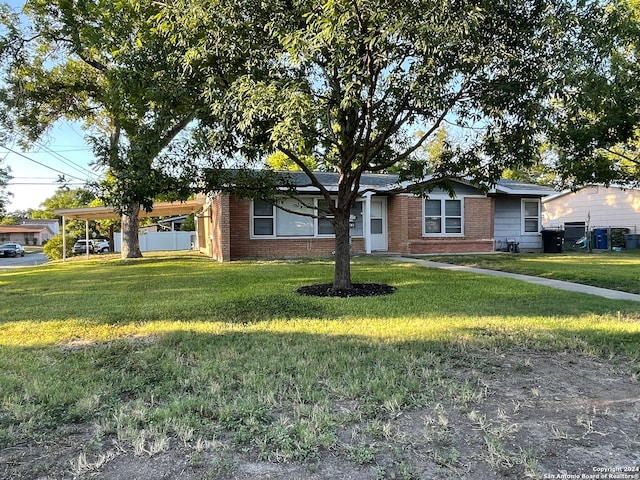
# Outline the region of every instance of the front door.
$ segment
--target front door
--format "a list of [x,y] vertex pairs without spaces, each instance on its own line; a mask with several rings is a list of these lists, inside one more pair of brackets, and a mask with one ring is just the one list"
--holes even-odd
[[370,230],[371,250],[374,251],[387,251],[388,248],[387,241],[386,198],[371,198]]

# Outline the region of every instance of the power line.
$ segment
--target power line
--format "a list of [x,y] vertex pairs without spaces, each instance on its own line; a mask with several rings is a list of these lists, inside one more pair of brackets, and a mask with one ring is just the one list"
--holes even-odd
[[10,152],[32,162],[37,164],[62,175],[85,183],[85,179],[83,179],[56,169],[34,159],[27,156],[20,152],[14,150],[10,148],[5,145],[2,145],[2,148],[4,148]]
[[74,183],[76,182],[71,183],[49,182],[9,182],[5,185],[12,186],[18,185],[37,186],[42,186],[44,185],[49,186],[53,186],[57,185],[61,187],[70,186],[84,186],[84,183]]
[[55,177],[49,176],[12,176],[12,178],[17,179],[52,179]]
[[81,166],[57,152],[53,150],[46,145],[40,142],[36,141],[35,144],[46,151],[48,153],[56,157],[65,164],[71,168],[83,174],[87,173],[94,178],[96,175],[92,172],[86,168]]
[[58,188],[75,187],[82,187],[83,185],[84,184],[74,183],[65,184],[51,183],[9,183],[8,186],[57,186]]

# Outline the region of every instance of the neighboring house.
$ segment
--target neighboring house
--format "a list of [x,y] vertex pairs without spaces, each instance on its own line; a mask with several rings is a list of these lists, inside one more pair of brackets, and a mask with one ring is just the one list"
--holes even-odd
[[55,236],[60,233],[60,221],[57,219],[25,219],[20,222],[26,225],[44,225],[48,226]]
[[182,226],[187,218],[187,214],[179,216],[158,220],[157,223],[139,228],[139,232],[142,233],[169,232],[174,231],[181,231]]
[[[455,197],[451,199],[445,191],[435,189],[426,199],[410,193],[408,185],[399,183],[397,175],[379,174],[362,175],[360,186],[360,196],[352,210],[352,253],[388,252],[402,254],[453,253],[471,253],[507,250],[509,244],[519,246],[520,251],[541,251],[541,197],[554,193],[552,189],[520,182],[503,180],[486,194],[476,187],[461,181],[455,183]],[[333,228],[329,220],[293,214],[260,200],[245,200],[226,194],[211,194],[202,212],[196,216],[198,245],[201,252],[222,261],[244,258],[297,257],[331,255],[334,248]],[[287,210],[311,213],[322,206],[323,199],[316,188],[309,186],[309,180],[304,172],[288,172],[300,192],[299,197],[304,197],[304,205],[294,199],[285,199],[282,206]],[[337,192],[338,175],[331,173],[317,173],[318,178],[329,191]]]
[[47,224],[22,224],[20,225],[0,225],[0,243],[13,242],[23,245],[42,245],[55,235],[53,229]]
[[547,197],[543,200],[543,225],[547,228],[565,229],[566,233],[565,238],[570,241],[584,235],[586,230],[591,230],[601,228],[615,228],[628,229],[629,233],[640,233],[640,190],[615,187],[607,187],[594,185],[585,187],[575,192],[568,191]]

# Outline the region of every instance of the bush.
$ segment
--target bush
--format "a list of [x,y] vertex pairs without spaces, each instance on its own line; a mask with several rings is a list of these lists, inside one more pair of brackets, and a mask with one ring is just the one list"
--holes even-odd
[[[45,244],[43,248],[43,252],[48,258],[52,260],[59,259],[63,258],[62,239],[62,235],[58,234],[53,237]],[[72,237],[68,236],[66,238],[66,256],[69,257],[73,255],[73,249],[74,241]]]
[[629,228],[611,228],[611,247],[625,247],[626,242],[624,235],[629,233]]

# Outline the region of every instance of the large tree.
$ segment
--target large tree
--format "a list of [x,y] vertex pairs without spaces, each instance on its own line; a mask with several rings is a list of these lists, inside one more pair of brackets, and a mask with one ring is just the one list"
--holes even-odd
[[[207,38],[206,31],[221,32],[229,22],[229,12],[241,12],[244,25],[253,23],[253,31],[269,40],[258,45],[253,69],[229,84],[223,95],[210,95],[210,107],[225,121],[218,125],[216,140],[219,145],[232,145],[249,159],[279,151],[306,173],[329,206],[336,237],[334,290],[351,289],[349,241],[349,217],[364,172],[380,172],[400,167],[404,178],[431,183],[463,175],[486,186],[497,180],[505,167],[516,167],[533,161],[539,152],[539,135],[554,88],[557,61],[572,44],[565,37],[567,29],[585,15],[598,15],[596,5],[578,7],[571,0],[484,0],[478,1],[456,0],[270,0],[259,2],[240,0],[195,0],[167,4],[164,14],[182,27],[176,29],[179,38]],[[463,140],[444,153],[436,164],[417,161],[415,154],[448,122]],[[304,160],[312,157],[324,171],[335,171],[340,175],[337,196],[325,188]],[[204,42],[185,62],[190,66],[215,51]],[[216,15],[197,16],[209,8],[215,8]]]
[[68,119],[83,123],[91,132],[90,139],[99,162],[108,168],[110,181],[104,184],[105,201],[122,212],[123,257],[140,257],[137,232],[140,207],[150,210],[154,196],[163,193],[182,199],[187,195],[191,173],[186,167],[188,159],[182,157],[182,151],[173,149],[197,116],[203,79],[195,72],[186,72],[175,59],[181,56],[157,27],[158,3],[144,0],[28,0],[21,15],[11,14],[4,8],[2,14],[4,29],[0,44],[4,70],[1,93],[3,120],[21,133],[25,142],[39,138],[58,120]]
[[564,185],[573,188],[592,183],[615,184],[626,186],[640,186],[640,90],[637,85],[640,74],[640,4],[636,1],[615,0],[603,13],[598,24],[594,24],[594,28],[583,29],[571,37],[578,46],[563,57],[562,86],[557,93],[552,117],[550,138],[553,151],[557,154],[556,163],[557,171]]

